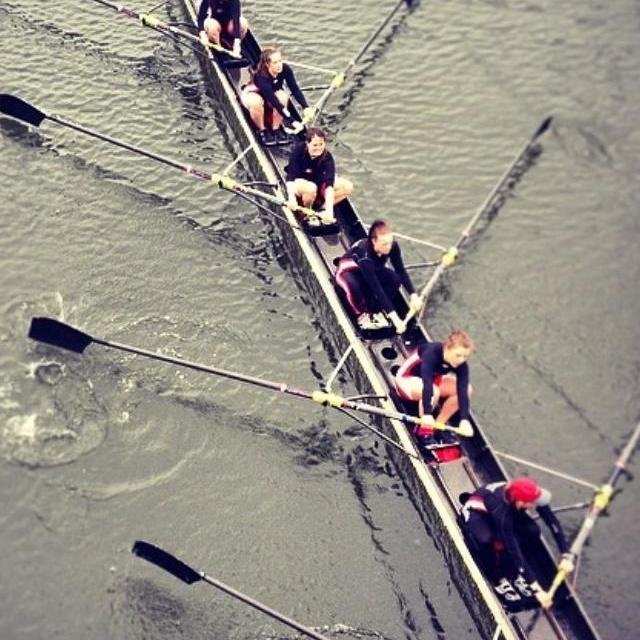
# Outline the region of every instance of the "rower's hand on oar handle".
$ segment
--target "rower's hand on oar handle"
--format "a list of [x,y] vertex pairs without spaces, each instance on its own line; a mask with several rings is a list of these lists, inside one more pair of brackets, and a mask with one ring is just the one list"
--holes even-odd
[[575,565],[573,555],[570,553],[563,553],[558,566],[558,571],[563,573],[565,577],[569,575],[575,570]]
[[538,582],[531,583],[531,588],[537,601],[543,609],[548,609],[552,606],[553,602],[553,592],[543,590]]
[[233,46],[231,52],[232,56],[236,58],[240,58],[241,54],[241,40],[237,38],[233,40]]
[[421,297],[416,293],[411,293],[409,301],[409,307],[411,311],[415,314],[421,310],[423,306],[423,301]]
[[303,109],[303,124],[309,124],[313,122],[315,118],[318,111],[316,107],[312,106],[309,106]]
[[388,316],[395,328],[397,333],[400,334],[405,333],[407,326],[406,322],[399,317],[396,311],[392,311]]
[[473,437],[474,431],[470,421],[466,419],[459,420],[458,429],[458,434],[465,437]]

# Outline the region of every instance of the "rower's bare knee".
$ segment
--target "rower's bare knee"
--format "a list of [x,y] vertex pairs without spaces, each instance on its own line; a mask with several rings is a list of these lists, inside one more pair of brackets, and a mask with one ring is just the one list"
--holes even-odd
[[215,43],[219,43],[221,30],[221,26],[219,22],[212,18],[207,18],[204,22],[204,29],[208,37],[211,41]]
[[468,386],[468,396],[470,396],[472,395],[474,391],[472,386],[470,383]]

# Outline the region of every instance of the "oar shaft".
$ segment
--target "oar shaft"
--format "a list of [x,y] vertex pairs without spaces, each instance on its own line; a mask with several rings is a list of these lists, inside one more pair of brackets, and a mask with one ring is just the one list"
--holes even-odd
[[[576,537],[571,546],[569,552],[574,559],[579,557],[600,515],[608,506],[613,494],[615,484],[624,470],[640,438],[640,423],[638,423],[631,437],[616,462],[613,470],[606,484],[600,487],[593,499],[591,506]],[[566,577],[566,572],[559,570],[556,575],[549,590],[549,594],[553,596]]]
[[[445,255],[427,283],[419,294],[425,304],[443,273],[455,262],[458,253],[471,234],[473,228],[490,207],[498,193],[510,176],[513,170],[526,154],[539,137],[547,131],[552,121],[552,117],[546,117],[527,141],[504,172],[487,197],[474,214],[459,236],[456,242]],[[405,319],[406,323],[417,314],[419,319],[427,307],[424,303],[420,312],[410,312]]]
[[407,0],[398,0],[398,1],[390,13],[380,24],[350,62],[345,71],[346,72],[359,61],[389,22],[403,4],[407,4]]
[[202,573],[202,579],[211,585],[239,600],[298,631],[308,636],[317,640],[329,640],[327,637],[320,634],[262,603],[211,577],[206,574]]
[[[126,16],[137,20],[142,25],[153,29],[157,31],[169,33],[189,40],[196,43],[201,44],[200,38],[192,33],[169,24],[150,14],[145,14],[119,4],[114,3],[107,0],[93,0]],[[233,53],[214,43],[208,43],[210,48],[232,55]]]
[[96,337],[92,337],[93,342],[118,350],[142,356],[194,370],[208,373],[222,377],[285,393],[303,398],[312,399],[312,394],[308,392],[298,389],[289,387],[283,383],[278,383],[263,379],[219,368],[213,367],[190,361],[165,355],[140,348]]
[[157,154],[143,148],[128,143],[95,130],[88,128],[54,115],[46,114],[46,118],[62,126],[75,130],[119,147],[162,163],[173,168],[176,168],[201,180],[211,180],[211,175],[199,170],[195,170],[188,165]]
[[[343,85],[347,76],[350,71],[359,61],[399,9],[404,4],[410,5],[411,3],[406,0],[399,0],[392,10],[376,29],[353,58],[351,59],[343,70],[334,76],[329,86],[323,93],[314,106],[314,115],[312,121],[314,123],[326,103],[336,90]],[[309,122],[304,123],[309,125]]]

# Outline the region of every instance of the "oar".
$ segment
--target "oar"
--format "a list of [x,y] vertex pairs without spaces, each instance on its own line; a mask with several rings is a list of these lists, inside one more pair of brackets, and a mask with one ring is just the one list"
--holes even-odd
[[403,4],[410,8],[413,4],[413,0],[399,0],[389,14],[364,44],[359,51],[349,62],[343,70],[335,75],[329,86],[312,108],[312,115],[308,118],[303,119],[303,124],[309,124],[315,121],[326,103],[336,90],[343,85],[349,72],[359,61],[376,39],[381,32],[387,25]]
[[[615,484],[623,472],[640,438],[640,423],[638,423],[630,439],[616,462],[613,470],[607,482],[596,491],[589,510],[574,541],[571,546],[569,552],[570,557],[574,561],[578,558],[599,516],[608,506],[613,495]],[[558,569],[548,593],[551,599],[568,574],[563,569]]]
[[189,585],[201,580],[300,632],[317,640],[329,640],[328,638],[243,593],[208,575],[202,571],[197,571],[166,551],[148,542],[139,540],[133,544],[132,553],[159,567]]
[[[78,353],[82,353],[92,342],[97,344],[164,362],[242,382],[305,399],[310,399],[320,404],[334,408],[349,409],[400,421],[406,424],[421,424],[420,418],[403,413],[387,411],[380,407],[347,399],[335,394],[317,390],[310,392],[289,386],[285,383],[275,382],[156,353],[92,336],[76,328],[55,319],[44,317],[34,317],[31,322],[29,337],[38,341]],[[468,429],[438,424],[435,428],[450,431],[464,437],[473,436],[473,428]]]
[[234,53],[218,44],[211,42],[204,45],[198,36],[167,23],[150,14],[144,14],[119,4],[113,3],[107,0],[93,0],[99,3],[138,21],[143,26],[148,27],[163,33],[169,33],[192,41],[216,51],[227,55],[233,58],[240,59]]
[[475,213],[463,230],[455,244],[448,249],[442,256],[440,263],[419,295],[423,304],[421,312],[410,310],[404,320],[405,325],[417,314],[420,319],[426,307],[426,301],[444,272],[456,261],[459,251],[470,236],[473,228],[490,207],[496,195],[508,179],[514,168],[528,152],[536,142],[550,127],[552,120],[552,116],[546,117],[516,156],[494,187],[489,195]]
[[270,194],[244,185],[227,176],[215,173],[211,174],[201,169],[174,160],[133,145],[51,114],[47,114],[38,108],[16,96],[9,94],[0,94],[0,112],[39,128],[43,120],[48,119],[60,125],[80,132],[166,165],[180,170],[196,179],[210,183],[222,189],[238,194],[248,194],[280,206],[287,206],[291,209],[306,216],[317,216],[317,211],[295,204],[290,204],[287,199]]

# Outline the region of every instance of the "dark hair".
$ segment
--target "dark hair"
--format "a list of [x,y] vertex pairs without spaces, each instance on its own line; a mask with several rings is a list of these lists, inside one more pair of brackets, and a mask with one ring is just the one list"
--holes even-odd
[[386,220],[382,219],[375,219],[371,225],[369,230],[368,235],[369,240],[373,240],[377,238],[380,234],[391,231],[391,226]]
[[317,127],[309,127],[306,132],[305,140],[308,144],[315,137],[319,137],[326,141],[326,133],[321,128]]

